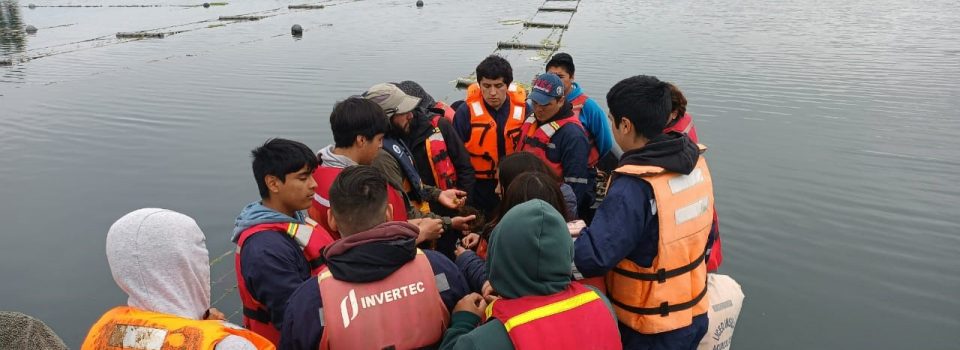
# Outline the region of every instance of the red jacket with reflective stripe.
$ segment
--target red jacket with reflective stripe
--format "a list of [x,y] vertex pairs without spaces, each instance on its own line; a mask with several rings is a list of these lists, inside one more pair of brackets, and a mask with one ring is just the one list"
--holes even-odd
[[[555,171],[558,176],[565,177],[561,163],[550,160],[546,153],[548,148],[553,144],[551,141],[554,134],[563,127],[568,124],[574,124],[590,138],[579,119],[579,111],[575,111],[570,117],[546,123],[538,126],[538,122],[534,116],[528,117],[522,126],[520,139],[517,149],[535,154],[549,167]],[[588,158],[588,168],[595,168],[599,159],[598,151],[591,141],[590,152]]]
[[[317,184],[311,206],[308,210],[308,216],[329,232],[334,239],[340,239],[339,233],[331,229],[328,220],[328,212],[330,207],[329,198],[329,190],[337,176],[344,168],[327,167],[322,165],[317,167],[312,176]],[[407,215],[406,206],[402,197],[388,184],[388,203],[393,204],[393,221],[407,221]]]
[[243,307],[243,326],[255,332],[268,339],[278,346],[280,336],[279,332],[270,322],[269,312],[263,304],[253,298],[245,284],[241,269],[240,256],[245,241],[255,234],[268,231],[275,231],[287,234],[303,248],[304,257],[310,265],[312,274],[317,275],[323,266],[319,263],[321,255],[321,250],[334,241],[327,231],[320,227],[286,222],[277,222],[251,226],[242,232],[238,238],[235,256],[235,269],[238,285],[238,290]]
[[439,128],[439,121],[441,116],[435,114],[430,121],[433,128],[432,134],[428,137],[425,143],[428,159],[435,182],[434,183],[442,190],[452,189],[456,187],[457,176],[455,167],[448,152],[445,140]]
[[320,349],[415,349],[439,343],[448,324],[450,316],[439,294],[433,270],[427,257],[419,249],[415,258],[382,280],[366,283],[353,283],[336,280],[326,269],[319,275],[318,282],[323,306],[322,311],[324,326]]
[[622,347],[616,319],[597,292],[576,282],[572,282],[565,290],[548,296],[531,296],[512,299],[499,299],[488,305],[487,316],[495,318],[502,322],[516,350],[541,349],[547,350],[566,349],[621,349]]

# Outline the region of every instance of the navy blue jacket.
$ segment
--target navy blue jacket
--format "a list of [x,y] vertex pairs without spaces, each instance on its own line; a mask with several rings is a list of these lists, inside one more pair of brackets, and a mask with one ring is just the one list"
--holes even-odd
[[[297,288],[289,298],[281,330],[281,340],[279,349],[292,349],[313,350],[318,349],[323,332],[322,319],[322,301],[317,277],[312,277]],[[439,283],[437,287],[441,289],[440,296],[449,311],[451,310],[462,297],[470,293],[470,289],[456,265],[445,256],[440,253],[430,250],[422,250],[430,262],[435,275],[443,274],[449,286],[445,291]],[[401,315],[397,315],[397,322],[404,322]]]
[[304,281],[310,278],[310,268],[302,250],[294,239],[283,233],[275,231],[264,231],[249,237],[245,242],[240,255],[241,270],[245,285],[253,298],[265,305],[271,316],[271,320],[275,327],[279,327],[282,323],[288,298]]
[[[616,176],[610,186],[589,227],[584,228],[574,245],[575,250],[574,261],[577,268],[585,277],[601,276],[608,272],[622,260],[627,259],[642,267],[651,267],[658,250],[659,228],[658,218],[656,214],[652,187],[644,180],[630,176]],[[699,152],[695,144],[678,132],[655,137],[646,147],[625,153],[621,159],[620,165],[652,165],[664,167],[669,171],[688,174],[694,169]],[[708,325],[706,314],[694,318],[692,325],[674,331],[652,335],[641,334],[621,324],[620,328],[624,349],[695,349]],[[704,249],[712,245],[711,238]]]

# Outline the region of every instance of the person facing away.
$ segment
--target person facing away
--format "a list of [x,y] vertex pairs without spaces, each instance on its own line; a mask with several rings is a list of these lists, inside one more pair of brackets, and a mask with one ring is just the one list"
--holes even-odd
[[299,286],[289,299],[282,328],[281,349],[408,349],[438,344],[443,331],[449,323],[449,311],[459,298],[468,293],[467,284],[451,261],[438,252],[416,249],[417,227],[409,223],[391,221],[392,209],[387,202],[386,180],[376,168],[360,165],[346,168],[336,179],[330,190],[331,209],[329,223],[341,233],[342,238],[324,250],[325,269]]
[[[455,188],[471,194],[475,181],[474,171],[470,161],[470,157],[452,124],[453,111],[442,102],[438,102],[417,83],[409,80],[393,84],[406,94],[421,99],[418,105],[414,110],[409,132],[405,132],[402,138],[405,144],[409,146],[415,167],[425,186],[432,186],[444,190]],[[453,234],[444,234],[437,240],[435,249],[453,259],[456,242],[463,235]],[[451,209],[432,201],[430,205],[431,212],[438,215],[451,217],[459,215],[462,209]],[[467,204],[472,205],[473,198],[468,196]]]
[[[389,128],[388,119],[380,106],[374,102],[360,97],[350,97],[335,105],[329,119],[334,143],[320,150],[317,155],[319,163],[312,176],[317,184],[311,205],[308,211],[309,216],[332,235],[335,239],[340,237],[338,232],[331,229],[327,221],[329,206],[329,190],[334,180],[344,168],[355,165],[370,165],[380,152],[383,138]],[[417,224],[420,228],[418,243],[437,238],[442,230],[442,221],[438,219],[412,219],[412,223]],[[403,198],[396,189],[391,186],[388,192],[388,200],[394,209],[393,220],[400,221],[408,221],[406,206]]]
[[596,148],[599,157],[603,158],[612,148],[614,142],[611,127],[606,114],[597,102],[585,94],[575,77],[576,67],[571,55],[561,52],[553,55],[546,65],[545,72],[557,75],[563,82],[566,100],[572,104],[573,111],[578,114],[579,119],[589,135],[591,146]]
[[604,276],[607,293],[616,311],[625,349],[695,349],[707,329],[706,264],[713,214],[713,197],[712,180],[701,151],[689,138],[679,133],[662,133],[672,108],[669,86],[655,77],[642,75],[624,79],[611,88],[607,95],[607,102],[614,120],[614,138],[624,151],[609,187],[606,198],[599,207],[592,223],[582,231],[575,243],[575,266],[584,277]]
[[[671,91],[671,113],[663,133],[674,132],[679,132],[685,134],[695,143],[699,143],[697,132],[691,115],[685,110],[688,102],[681,90],[674,83],[668,83]],[[708,251],[709,259],[707,265],[708,272],[716,272],[723,261],[722,248],[718,220],[718,215],[715,209],[713,228],[711,232],[711,236],[713,243]]]
[[[553,73],[543,73],[535,80],[530,96],[533,108],[533,112],[525,121],[521,129],[521,137],[517,146],[518,150],[535,154],[558,176],[573,189],[577,199],[577,207],[581,210],[589,209],[593,204],[595,198],[597,153],[595,149],[589,145],[586,132],[571,107],[571,103],[564,98],[565,92],[561,80]],[[588,213],[582,212],[578,216],[589,217]]]
[[253,332],[225,322],[223,314],[210,306],[210,269],[208,252],[205,245],[205,236],[194,220],[186,215],[166,209],[145,208],[128,213],[116,221],[109,229],[106,241],[106,256],[115,282],[128,296],[126,305],[113,308],[101,317],[91,328],[81,348],[85,350],[114,349],[149,349],[174,348],[190,350],[235,350],[276,349],[269,340]]
[[[553,177],[546,173],[538,172],[527,172],[521,174],[511,181],[501,201],[498,212],[506,214],[509,210],[518,205],[534,199],[544,200],[559,212],[564,212],[566,208],[563,195]],[[490,237],[494,228],[499,224],[502,215],[498,215],[488,224],[478,244],[467,244],[463,247],[458,248],[456,263],[471,285],[472,290],[481,290],[483,283],[489,279],[484,260],[488,255]],[[476,247],[476,252],[465,249]]]
[[468,153],[475,172],[476,181],[473,191],[470,195],[475,205],[488,218],[493,211],[499,200],[494,192],[496,185],[496,169],[501,159],[514,152],[524,118],[527,114],[526,103],[526,93],[523,88],[513,82],[514,78],[511,65],[506,59],[492,54],[479,63],[475,71],[477,82],[468,87],[464,103],[458,106],[455,112],[453,124]]
[[532,200],[515,207],[505,214],[491,237],[490,256],[487,262],[492,290],[487,297],[491,303],[475,293],[461,299],[454,310],[450,327],[445,334],[441,349],[619,349],[621,345],[614,314],[606,298],[593,289],[571,281],[572,243],[563,217],[549,204],[540,200]]
[[282,323],[285,306],[290,293],[313,274],[318,273],[321,266],[320,250],[334,240],[325,229],[306,224],[303,211],[310,207],[316,184],[311,174],[317,166],[317,159],[308,147],[298,142],[279,138],[270,140],[252,151],[252,170],[262,199],[245,206],[236,220],[232,240],[237,246],[235,265],[239,293],[243,307],[243,325],[269,339],[276,345],[279,341],[279,327]]

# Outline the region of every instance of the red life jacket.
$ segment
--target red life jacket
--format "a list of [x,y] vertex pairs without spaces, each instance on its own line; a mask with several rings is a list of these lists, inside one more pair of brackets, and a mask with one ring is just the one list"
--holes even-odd
[[329,271],[325,270],[319,275],[318,282],[323,305],[322,312],[324,328],[319,349],[415,349],[439,343],[449,323],[450,315],[440,297],[432,267],[423,252],[418,249],[416,257],[383,280],[366,283],[352,283],[336,280]]
[[257,333],[278,345],[280,336],[279,332],[272,324],[269,310],[261,303],[253,298],[246,286],[241,271],[240,254],[246,240],[255,234],[268,231],[275,231],[287,234],[302,247],[304,256],[311,268],[311,273],[315,275],[320,272],[323,266],[320,262],[321,250],[328,245],[334,242],[333,238],[321,227],[287,222],[278,222],[274,223],[260,224],[248,228],[240,233],[235,254],[235,268],[238,285],[238,290],[243,306],[243,326]]
[[[521,128],[521,138],[517,148],[521,151],[525,151],[535,154],[559,176],[564,176],[561,163],[550,160],[546,153],[548,149],[556,148],[555,144],[551,142],[554,134],[564,126],[568,124],[574,124],[583,132],[587,134],[579,119],[579,112],[575,112],[569,117],[544,124],[538,127],[536,118],[533,116],[528,117]],[[588,168],[595,168],[599,159],[599,157],[596,147],[591,147],[588,159]]]
[[[322,227],[328,231],[335,240],[340,238],[339,232],[332,230],[328,221],[328,212],[330,207],[329,196],[329,190],[337,176],[343,169],[341,168],[329,167],[321,165],[317,167],[312,175],[317,185],[311,206],[308,210],[309,217],[317,222]],[[407,221],[407,217],[406,206],[402,197],[388,183],[388,189],[387,194],[389,203],[393,205],[393,221]]]
[[614,316],[606,306],[598,293],[576,282],[572,282],[565,290],[548,296],[531,296],[512,299],[497,299],[489,305],[486,312],[488,321],[492,316],[502,322],[516,350],[545,349],[622,349],[617,322]]
[[453,122],[455,111],[452,107],[441,101],[437,101],[433,108],[443,111],[442,116],[448,120],[448,121]]
[[438,126],[441,116],[435,114],[432,118],[431,123],[433,127],[432,133],[427,139],[425,143],[426,151],[433,176],[437,187],[443,190],[455,188],[457,179],[456,170],[448,152],[444,138]]
[[[581,93],[578,97],[574,98],[571,102],[574,114],[578,116],[578,120],[583,107],[588,99],[588,95]],[[598,158],[597,162],[591,163],[590,167],[595,168],[599,159],[599,151],[596,144],[595,140],[595,136],[585,127],[583,127],[585,131],[588,138],[589,143],[594,152],[598,154]]]
[[[708,272],[716,272],[723,260],[722,245],[719,233],[719,223],[716,209],[714,212],[713,224],[717,234],[715,235],[712,246],[710,250],[710,257],[708,261],[707,268]],[[699,143],[695,126],[689,113],[684,113],[674,124],[667,127],[663,133],[674,131],[684,133],[695,143]]]

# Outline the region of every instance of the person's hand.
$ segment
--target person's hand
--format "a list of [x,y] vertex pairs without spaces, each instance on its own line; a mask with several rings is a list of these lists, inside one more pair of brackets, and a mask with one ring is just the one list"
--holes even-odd
[[443,228],[442,219],[421,218],[423,219],[412,219],[407,222],[418,226],[419,230],[419,235],[416,241],[418,245],[423,242],[440,238],[443,232]]
[[453,189],[449,189],[441,192],[438,198],[438,202],[442,205],[448,208],[453,209],[458,209],[466,203],[466,199],[467,193],[461,190]]
[[488,279],[484,283],[481,289],[482,295],[485,301],[489,303],[499,298],[499,296],[490,283]]
[[480,240],[480,236],[475,233],[471,233],[467,232],[461,241],[463,247],[471,249],[475,248],[478,244]]
[[456,305],[453,310],[453,314],[459,311],[464,311],[472,313],[482,318],[487,307],[487,303],[482,296],[476,293],[470,293],[462,298]]
[[451,217],[451,228],[461,231],[468,231],[470,228],[470,223],[476,219],[477,215],[471,215],[467,216],[461,216]]
[[226,316],[216,308],[212,308],[208,309],[206,313],[205,312],[204,320],[226,320]]
[[463,246],[464,245],[456,245],[454,253],[455,255],[455,257],[459,257],[462,254],[467,251]]
[[586,226],[585,222],[582,220],[574,220],[576,221],[568,222],[567,225],[568,229],[571,236],[574,237],[579,237],[579,236],[581,232]]

